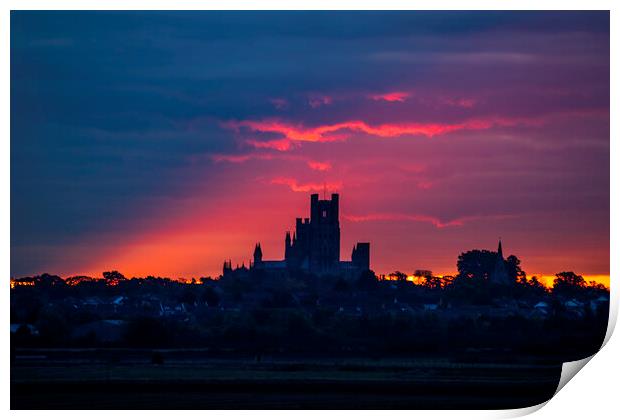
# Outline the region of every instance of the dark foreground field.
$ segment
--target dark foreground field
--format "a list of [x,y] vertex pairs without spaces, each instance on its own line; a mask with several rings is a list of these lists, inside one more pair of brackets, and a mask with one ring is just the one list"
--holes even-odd
[[11,409],[276,409],[495,409],[527,407],[550,399],[558,385],[561,365],[530,360],[526,363],[475,363],[436,358],[390,359],[355,359],[262,357],[250,358],[214,356],[200,350],[169,351],[135,350],[13,350],[11,370]]

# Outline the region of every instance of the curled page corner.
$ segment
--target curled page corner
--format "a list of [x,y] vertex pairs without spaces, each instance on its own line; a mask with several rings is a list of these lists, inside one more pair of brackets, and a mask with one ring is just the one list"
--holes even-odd
[[596,353],[586,358],[574,361],[568,362],[563,363],[559,382],[555,392],[554,396],[578,373],[595,355]]
[[610,305],[609,317],[606,334],[600,349],[590,356],[579,360],[563,363],[559,382],[556,390],[554,396],[591,360],[607,343],[614,331],[617,318],[618,304],[616,293],[612,293],[612,297]]
[[597,354],[608,342],[616,327],[616,321],[618,312],[617,295],[612,300],[613,304],[610,305],[609,310],[609,319],[607,322],[607,331],[600,348],[597,352],[590,356],[580,360],[575,360],[571,362],[566,362],[562,363],[562,372],[560,375],[560,380],[554,394],[554,396],[580,371]]
[[579,360],[568,362],[564,362],[562,365],[561,376],[556,390],[554,396],[590,361],[608,342],[615,328],[618,310],[618,298],[617,293],[611,292],[611,299],[609,313],[608,323],[605,337],[598,351],[588,357]]
[[[595,353],[588,357],[578,360],[563,363],[560,378],[556,389],[553,396],[554,396],[583,368],[608,342],[615,328],[618,311],[618,306],[617,293],[611,292],[610,306],[608,324],[606,334],[600,348]],[[513,418],[522,417],[533,413],[543,408],[553,397],[552,398],[539,404],[527,407],[505,410],[496,418]]]
[[539,404],[527,407],[512,409],[505,410],[501,411],[499,415],[494,418],[506,418],[504,419],[523,417],[531,414],[539,410],[547,404],[551,400],[547,400]]
[[[558,384],[553,396],[555,396],[596,354],[596,353],[584,359],[563,363],[560,378]],[[526,416],[535,412],[543,408],[552,398],[539,404],[528,407],[508,410],[504,411],[500,418],[514,418]]]

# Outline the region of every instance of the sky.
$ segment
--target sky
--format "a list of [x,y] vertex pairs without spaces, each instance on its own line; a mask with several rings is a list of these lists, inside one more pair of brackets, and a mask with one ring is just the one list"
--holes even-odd
[[11,277],[49,272],[63,275],[90,274],[116,269],[128,276],[156,275],[188,278],[220,274],[224,259],[248,263],[255,243],[260,241],[265,259],[283,259],[285,232],[294,228],[295,217],[308,217],[311,192],[341,194],[341,259],[347,260],[355,242],[371,242],[371,267],[378,273],[427,269],[439,274],[455,273],[458,254],[469,249],[495,249],[501,236],[505,255],[517,254],[526,273],[550,276],[559,271],[573,271],[608,284],[609,266],[610,115],[609,110],[609,13],[601,12],[11,12]]

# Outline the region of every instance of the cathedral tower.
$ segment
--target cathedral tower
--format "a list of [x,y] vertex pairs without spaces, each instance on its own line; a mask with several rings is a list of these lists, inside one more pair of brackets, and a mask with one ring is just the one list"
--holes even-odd
[[309,267],[311,271],[319,273],[325,273],[337,270],[340,258],[340,237],[339,214],[339,194],[331,194],[331,200],[326,199],[320,200],[318,194],[311,194],[310,240],[310,244]]

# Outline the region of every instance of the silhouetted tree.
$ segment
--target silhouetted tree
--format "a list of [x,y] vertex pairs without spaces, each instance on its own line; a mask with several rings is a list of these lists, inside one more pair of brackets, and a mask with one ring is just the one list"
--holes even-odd
[[403,282],[407,280],[407,276],[406,274],[399,271],[395,271],[395,272],[389,274],[390,279],[401,282]]
[[609,289],[605,286],[602,284],[595,281],[589,281],[587,287],[592,290],[594,291],[609,292]]
[[[479,304],[490,304],[495,297],[512,295],[515,291],[515,287],[510,285],[503,285],[495,284],[491,282],[497,258],[497,253],[486,250],[472,250],[460,254],[458,258],[457,265],[459,273],[454,280],[450,289],[452,297],[458,300],[464,300]],[[518,278],[525,279],[525,274],[521,268],[519,259],[515,256],[511,254],[504,262],[508,276],[514,286]]]
[[529,288],[538,293],[543,293],[547,292],[547,287],[543,284],[541,283],[537,277],[538,276],[532,276],[528,281],[526,278],[526,284],[527,284]]
[[574,296],[583,291],[587,285],[583,277],[572,272],[563,272],[559,273],[556,273],[553,285],[553,293],[566,296]]
[[82,275],[79,275],[75,276],[69,277],[65,279],[65,283],[70,286],[75,286],[82,283],[89,282],[93,282],[97,280],[91,277]]
[[[489,281],[494,271],[498,253],[486,250],[470,250],[459,255],[457,263],[457,268],[459,272],[459,276],[479,283],[485,283]],[[515,255],[510,255],[504,262],[509,279],[513,281],[525,278],[525,273],[520,266],[520,261]]]
[[520,266],[521,262],[515,255],[509,255],[505,261],[505,265],[509,280],[510,279],[514,279],[514,281],[527,281],[526,273],[522,270]]
[[545,285],[542,284],[536,276],[532,276],[529,280],[526,276],[523,277],[519,276],[517,280],[515,293],[515,297],[522,299],[525,298],[534,299],[538,299],[543,298],[548,291]]
[[127,280],[126,279],[124,275],[123,275],[119,272],[115,270],[111,271],[109,271],[103,272],[103,277],[108,284],[117,284],[121,281]]
[[60,277],[56,275],[52,275],[45,273],[38,276],[33,279],[35,287],[47,288],[54,287],[58,287],[65,286],[64,280]]
[[424,287],[431,290],[437,290],[442,288],[442,279],[441,277],[429,275],[430,276],[425,276],[422,285]]
[[460,254],[457,261],[457,267],[460,278],[464,278],[476,282],[488,282],[494,269],[497,253],[486,250],[472,250]]
[[449,287],[453,284],[455,277],[450,275],[446,275],[441,278],[442,288],[444,288],[444,289]]
[[419,280],[422,280],[433,275],[432,272],[433,271],[427,270],[417,269],[416,271],[415,269],[413,276]]

